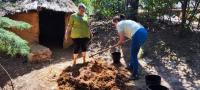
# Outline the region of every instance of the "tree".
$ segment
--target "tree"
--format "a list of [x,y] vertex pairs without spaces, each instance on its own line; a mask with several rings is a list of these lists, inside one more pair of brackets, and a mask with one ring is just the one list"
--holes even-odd
[[139,0],[126,0],[126,4],[125,2],[126,6],[126,10],[127,8],[126,14],[128,17],[129,18],[133,20],[137,20],[138,10],[139,4]]
[[18,36],[14,33],[7,30],[5,29],[11,28],[15,28],[19,30],[26,30],[30,28],[31,26],[31,25],[25,22],[21,21],[15,21],[10,19],[6,17],[0,17],[0,52],[4,52],[8,54],[9,55],[13,56],[18,55],[18,54],[23,56],[27,56],[30,50],[30,47],[28,46],[28,42],[24,40]]
[[181,24],[183,28],[185,24],[187,19],[187,10],[188,4],[190,0],[182,0],[181,2],[182,6],[181,4],[182,12],[182,23]]
[[87,12],[91,12],[88,14],[95,14],[95,18],[98,19],[102,19],[109,18],[116,14],[123,13],[124,13],[124,0],[73,0],[75,4],[77,4],[81,2],[85,4],[87,8]]

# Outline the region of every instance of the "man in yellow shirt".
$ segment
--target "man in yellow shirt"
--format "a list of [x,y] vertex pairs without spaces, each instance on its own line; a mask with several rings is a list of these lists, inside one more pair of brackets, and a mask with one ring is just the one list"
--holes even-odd
[[75,13],[70,16],[70,18],[67,31],[69,33],[67,33],[68,35],[66,36],[70,36],[72,39],[74,43],[73,44],[73,65],[77,64],[76,63],[76,60],[78,56],[79,51],[81,50],[83,59],[83,63],[87,62],[86,61],[86,56],[87,46],[90,39],[90,32],[88,22],[88,17],[85,13],[86,6],[82,3],[78,5],[78,8],[79,12]]

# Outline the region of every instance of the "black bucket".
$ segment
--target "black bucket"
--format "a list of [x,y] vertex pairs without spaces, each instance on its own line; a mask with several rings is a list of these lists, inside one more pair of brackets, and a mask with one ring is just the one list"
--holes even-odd
[[113,63],[120,63],[121,53],[119,52],[115,52],[111,53],[112,55]]
[[161,77],[157,75],[146,75],[145,77],[145,81],[147,86],[156,85],[160,85],[161,83]]
[[147,89],[148,90],[170,90],[166,87],[161,85],[150,85],[152,86],[148,86]]

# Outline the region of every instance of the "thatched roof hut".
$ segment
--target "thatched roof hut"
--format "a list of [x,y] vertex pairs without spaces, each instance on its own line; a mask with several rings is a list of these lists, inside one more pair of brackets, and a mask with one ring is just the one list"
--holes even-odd
[[69,45],[69,42],[66,42],[64,38],[65,30],[65,26],[67,25],[68,21],[70,15],[78,10],[72,0],[0,0],[0,16],[6,16],[16,20],[24,21],[32,25],[32,29],[31,27],[30,30],[21,31],[19,30],[10,30],[12,31],[20,36],[29,42],[29,44],[38,43],[39,43],[46,46],[54,46],[63,47],[63,43],[64,44],[68,45],[64,47],[70,46]]

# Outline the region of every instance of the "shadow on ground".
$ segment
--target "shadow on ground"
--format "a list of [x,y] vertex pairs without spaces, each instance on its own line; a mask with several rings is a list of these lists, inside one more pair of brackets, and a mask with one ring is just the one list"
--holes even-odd
[[[2,55],[1,53],[0,58],[0,62],[5,69],[7,70],[10,75],[11,75],[12,79],[14,79],[20,76],[22,76],[35,70],[38,70],[48,66],[52,64],[55,64],[60,62],[64,62],[68,60],[71,60],[72,53],[71,48],[67,49],[63,49],[53,48],[51,49],[53,53],[52,58],[52,60],[51,61],[36,63],[28,63],[23,61],[27,60],[26,58],[18,57],[12,58],[8,56]],[[3,87],[6,83],[10,81],[9,78],[3,70],[4,69],[0,68],[0,87]]]
[[[177,90],[193,90],[200,89],[200,83],[198,83],[198,80],[200,80],[200,74],[199,69],[200,71],[200,65],[197,63],[200,63],[199,59],[200,57],[200,32],[198,31],[193,32],[189,32],[184,36],[186,37],[180,37],[178,33],[181,29],[176,26],[172,26],[160,25],[159,27],[155,28],[150,28],[149,33],[149,37],[145,44],[143,48],[144,50],[144,57],[148,65],[153,67],[157,70],[158,74],[162,76],[170,85],[172,89]],[[146,60],[150,59],[150,61]]]

